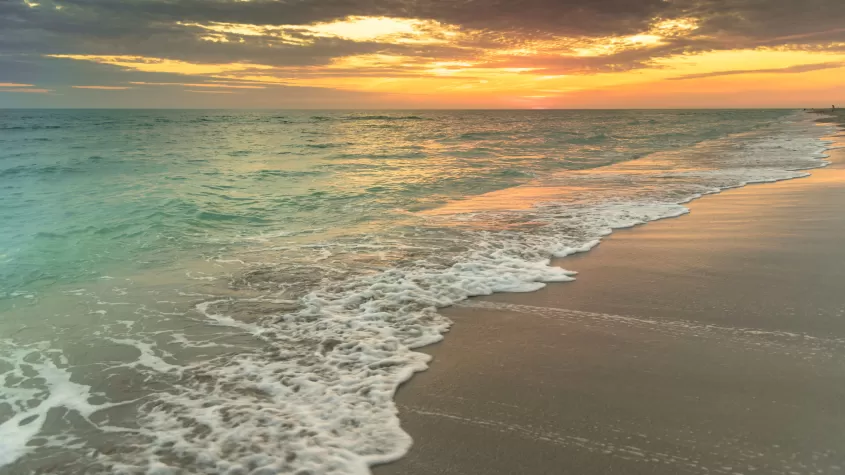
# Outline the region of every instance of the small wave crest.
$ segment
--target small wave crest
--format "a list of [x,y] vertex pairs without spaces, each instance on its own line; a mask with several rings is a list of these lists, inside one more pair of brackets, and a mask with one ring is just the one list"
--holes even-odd
[[584,137],[578,137],[567,139],[566,142],[572,144],[587,145],[591,145],[600,144],[609,140],[611,137],[605,134],[597,134],[592,136]]
[[317,121],[330,121],[334,120],[349,121],[416,121],[433,120],[431,119],[415,115],[403,115],[399,116],[389,115],[348,115],[340,117],[328,116],[312,116],[310,120]]

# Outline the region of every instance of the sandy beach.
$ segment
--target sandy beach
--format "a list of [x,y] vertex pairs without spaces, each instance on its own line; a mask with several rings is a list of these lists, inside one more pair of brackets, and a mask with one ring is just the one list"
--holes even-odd
[[810,178],[744,187],[690,202],[691,214],[616,232],[591,252],[561,259],[556,264],[580,273],[576,282],[550,285],[535,293],[497,295],[474,299],[443,311],[455,324],[443,343],[423,349],[435,357],[430,368],[401,387],[397,396],[402,425],[416,443],[400,462],[373,468],[376,475],[409,474],[845,474],[845,246],[841,245],[845,229],[845,149],[830,150],[831,166],[813,171]]

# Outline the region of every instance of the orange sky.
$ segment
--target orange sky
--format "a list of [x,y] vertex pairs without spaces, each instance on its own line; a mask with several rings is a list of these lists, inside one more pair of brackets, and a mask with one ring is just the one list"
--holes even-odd
[[[167,25],[208,51],[236,51],[240,48],[262,49],[279,54],[233,54],[225,61],[160,54],[126,54],[123,47],[104,55],[109,48],[99,44],[95,52],[56,52],[37,55],[43,61],[92,70],[69,81],[35,77],[26,82],[6,82],[0,74],[0,101],[16,94],[86,98],[96,104],[123,104],[121,97],[156,102],[155,98],[204,97],[190,105],[265,107],[285,106],[298,89],[313,99],[292,104],[301,107],[411,107],[523,108],[706,107],[817,107],[845,101],[845,43],[816,44],[811,48],[788,39],[780,45],[729,47],[730,42],[701,30],[701,21],[694,17],[654,18],[626,34],[584,36],[553,34],[513,36],[428,19],[381,16],[349,16],[333,20],[298,24],[176,21]],[[350,45],[347,54],[332,52],[318,61],[286,62],[286,55],[320,55],[320,46]],[[321,100],[320,90],[334,93],[330,99]],[[48,8],[44,5],[27,3],[29,10]],[[678,45],[715,44],[705,49]]]

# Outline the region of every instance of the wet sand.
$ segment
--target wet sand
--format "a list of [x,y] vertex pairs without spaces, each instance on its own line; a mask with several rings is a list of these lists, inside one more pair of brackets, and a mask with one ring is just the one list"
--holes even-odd
[[557,264],[580,273],[577,282],[551,285],[535,293],[493,295],[443,310],[455,323],[444,342],[424,349],[435,357],[429,370],[416,376],[396,394],[403,428],[416,440],[409,454],[397,463],[373,468],[376,475],[487,474],[845,474],[845,149],[831,150],[831,167],[812,171],[813,177],[742,188],[694,201],[689,215],[616,232],[593,251],[559,260]]

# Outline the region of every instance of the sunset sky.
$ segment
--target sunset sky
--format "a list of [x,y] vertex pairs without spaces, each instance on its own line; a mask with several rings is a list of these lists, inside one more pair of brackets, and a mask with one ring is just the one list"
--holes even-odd
[[507,108],[818,107],[838,103],[845,107],[845,0],[199,0],[0,0],[0,107],[269,107],[314,108]]

